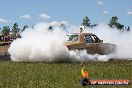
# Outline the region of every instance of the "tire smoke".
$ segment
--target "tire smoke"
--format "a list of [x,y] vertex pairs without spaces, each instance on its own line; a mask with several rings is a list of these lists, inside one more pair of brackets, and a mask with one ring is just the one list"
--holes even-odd
[[[87,50],[68,50],[66,46],[64,45],[65,41],[66,32],[58,27],[55,27],[54,30],[48,30],[48,27],[52,24],[48,23],[39,23],[35,25],[34,28],[28,29],[21,33],[22,38],[17,39],[12,42],[8,50],[8,51],[11,56],[12,61],[25,62],[77,62],[96,61],[107,61],[111,59],[112,58],[132,58],[132,56],[131,51],[132,51],[131,47],[132,43],[132,39],[130,37],[132,34],[131,32],[127,33],[122,33],[108,27],[107,25],[101,24],[93,29],[85,29],[86,32],[90,32],[94,33],[101,39],[105,42],[116,44],[118,48],[117,51],[116,55],[105,55],[93,54],[95,55],[89,54],[85,51]],[[70,26],[68,31],[71,32],[72,32],[72,30]],[[74,28],[76,28],[75,25]],[[73,31],[74,33],[75,31],[75,30]],[[76,31],[78,31],[77,29]]]

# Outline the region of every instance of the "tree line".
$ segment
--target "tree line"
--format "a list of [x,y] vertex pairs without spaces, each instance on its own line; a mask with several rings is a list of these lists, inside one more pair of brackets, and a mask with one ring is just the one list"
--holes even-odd
[[[128,27],[130,26],[126,27],[119,22],[118,21],[118,17],[117,16],[113,16],[110,20],[108,24],[110,26],[108,27],[115,28],[116,28],[121,31],[130,31],[130,27]],[[97,26],[99,24],[91,24],[90,21],[89,17],[86,16],[86,18],[85,16],[81,25],[85,26],[86,27],[90,27],[91,28]]]
[[[20,28],[17,23],[14,23],[12,27],[6,26],[5,25],[2,29],[1,27],[0,30],[2,30],[2,35],[5,36],[9,35],[9,33],[16,34],[22,32],[27,28],[28,28],[28,25],[23,26],[23,27],[20,31]],[[108,24],[110,26],[108,27],[115,28],[116,28],[120,31],[130,31],[130,27],[128,27],[130,26],[126,27],[119,22],[118,21],[118,17],[117,16],[113,16],[110,20]],[[85,16],[81,25],[83,26],[92,28],[98,25],[99,24],[91,24],[90,20],[88,16],[86,16],[86,18]]]
[[1,31],[3,36],[5,36],[9,35],[10,31],[11,33],[16,35],[18,33],[22,32],[27,28],[29,27],[27,25],[23,26],[23,27],[20,31],[20,28],[17,23],[14,23],[12,27],[6,26],[5,26],[2,28],[0,28],[2,31]]

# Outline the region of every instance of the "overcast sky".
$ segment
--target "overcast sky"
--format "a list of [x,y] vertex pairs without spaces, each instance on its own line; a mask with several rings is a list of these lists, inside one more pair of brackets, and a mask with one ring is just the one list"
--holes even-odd
[[28,25],[33,25],[39,22],[43,22],[59,21],[66,21],[70,23],[76,25],[80,25],[82,22],[82,18],[83,20],[84,16],[88,16],[91,20],[91,23],[96,23],[105,22],[105,23],[109,22],[110,18],[113,16],[118,16],[119,20],[120,23],[125,25],[126,26],[132,26],[132,0],[0,0],[0,27],[4,26],[5,25],[11,25],[15,22],[22,26],[27,24]]

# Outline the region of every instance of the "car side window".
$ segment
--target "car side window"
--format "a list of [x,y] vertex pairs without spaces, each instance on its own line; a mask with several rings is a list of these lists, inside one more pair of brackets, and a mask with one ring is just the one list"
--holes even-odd
[[85,35],[85,42],[88,43],[93,43],[92,37],[89,35]]

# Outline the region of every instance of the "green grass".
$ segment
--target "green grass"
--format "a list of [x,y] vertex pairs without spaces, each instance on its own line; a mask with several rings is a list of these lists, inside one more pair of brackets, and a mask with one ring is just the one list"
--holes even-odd
[[[132,79],[132,61],[118,61],[100,62],[96,62],[78,63],[21,63],[9,61],[0,61],[0,88],[83,88],[80,84],[79,80],[82,78],[80,77],[82,77],[80,72],[82,68],[82,64],[83,64],[88,72],[89,72],[91,80],[92,79]],[[125,86],[90,86],[90,88],[132,88],[132,84]],[[89,88],[88,86],[85,88]],[[91,64],[92,66],[89,65]]]

